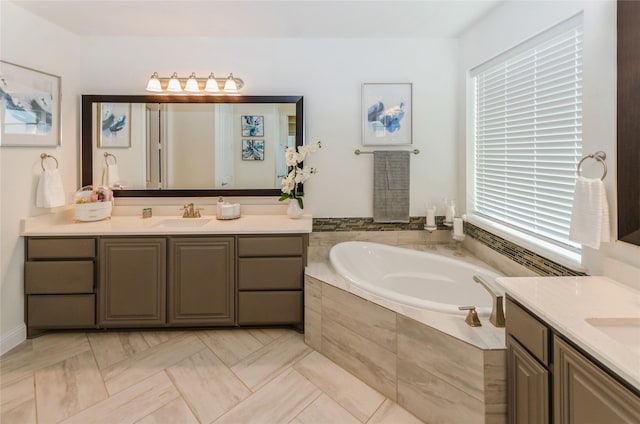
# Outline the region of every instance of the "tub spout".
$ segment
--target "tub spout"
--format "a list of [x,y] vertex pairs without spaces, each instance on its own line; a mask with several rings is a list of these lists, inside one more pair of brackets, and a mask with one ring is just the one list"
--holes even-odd
[[505,319],[503,305],[503,296],[498,293],[491,285],[490,283],[478,275],[473,276],[473,280],[477,283],[481,284],[491,295],[493,300],[493,304],[492,311],[490,317],[490,322],[496,327],[505,327]]

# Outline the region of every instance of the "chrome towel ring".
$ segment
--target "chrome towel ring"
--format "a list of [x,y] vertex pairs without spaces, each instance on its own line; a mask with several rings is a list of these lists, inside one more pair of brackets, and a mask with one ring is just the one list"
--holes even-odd
[[47,153],[43,153],[40,155],[41,159],[41,166],[43,171],[45,171],[44,162],[47,158],[50,158],[54,160],[56,165],[56,170],[59,166],[57,159],[54,156],[46,154]]
[[600,180],[604,180],[607,174],[607,166],[605,161],[606,157],[606,153],[602,151],[598,151],[594,153],[584,156],[580,161],[577,166],[577,174],[579,178],[581,175],[581,166],[584,161],[589,158],[595,159],[600,162],[603,166],[603,173]]

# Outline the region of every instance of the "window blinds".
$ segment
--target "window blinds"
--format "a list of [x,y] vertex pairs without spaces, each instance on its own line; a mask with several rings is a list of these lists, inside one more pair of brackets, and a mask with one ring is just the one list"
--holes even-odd
[[576,252],[581,247],[569,240],[569,228],[577,165],[582,153],[582,84],[583,30],[580,22],[574,23],[551,37],[547,36],[515,54],[507,52],[503,61],[495,60],[474,72],[475,112],[474,213]]

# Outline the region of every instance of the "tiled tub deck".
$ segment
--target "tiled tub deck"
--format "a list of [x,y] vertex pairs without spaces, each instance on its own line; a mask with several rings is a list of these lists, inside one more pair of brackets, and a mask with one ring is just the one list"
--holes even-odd
[[[335,282],[340,276],[324,277],[333,271],[326,259],[326,251],[313,256],[313,240],[311,240],[312,253],[305,277],[305,340],[307,344],[325,355],[427,423],[506,423],[506,350],[494,341],[489,342],[490,348],[484,346],[480,335],[478,343],[463,341],[403,314],[379,305],[341,288]],[[479,331],[489,332],[490,325],[486,319]]]

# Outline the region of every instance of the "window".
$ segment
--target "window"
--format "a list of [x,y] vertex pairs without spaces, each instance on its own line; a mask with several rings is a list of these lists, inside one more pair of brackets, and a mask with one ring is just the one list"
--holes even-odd
[[473,94],[473,160],[470,193],[472,214],[517,234],[523,233],[544,244],[558,247],[563,251],[580,253],[580,245],[569,240],[569,228],[577,164],[582,156],[582,15],[562,23],[489,61],[471,71]]

